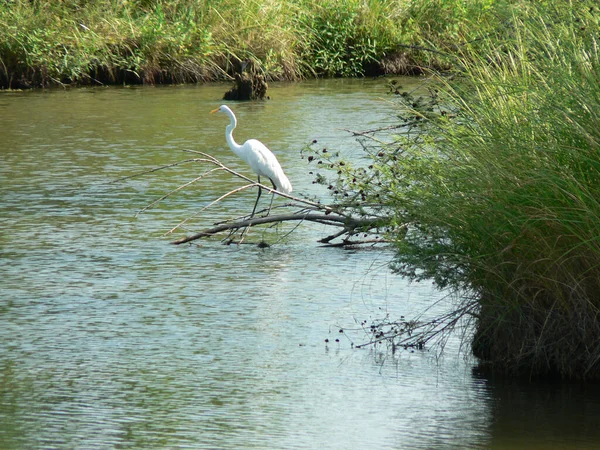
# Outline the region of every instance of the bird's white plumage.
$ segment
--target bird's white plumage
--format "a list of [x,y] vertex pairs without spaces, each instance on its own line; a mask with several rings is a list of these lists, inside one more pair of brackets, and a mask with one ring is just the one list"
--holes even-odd
[[232,110],[227,105],[222,105],[210,113],[222,112],[228,115],[230,119],[230,123],[226,128],[226,140],[232,151],[248,164],[251,168],[259,177],[263,176],[269,178],[275,187],[277,191],[287,194],[291,194],[292,190],[292,186],[288,178],[285,174],[275,155],[261,142],[255,139],[249,139],[244,144],[240,145],[236,143],[233,137],[233,131],[237,125],[237,120]]

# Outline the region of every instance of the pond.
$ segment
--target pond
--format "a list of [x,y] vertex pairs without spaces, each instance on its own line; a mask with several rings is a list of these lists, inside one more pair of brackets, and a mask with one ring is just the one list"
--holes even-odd
[[[211,174],[138,215],[140,209],[207,170],[193,162],[112,183],[116,179],[194,157],[184,150],[208,152],[247,176],[254,176],[224,144],[225,116],[212,115],[228,85],[195,86],[103,88],[0,93],[0,199],[2,286],[0,301],[0,449],[149,449],[258,448],[263,449],[422,448],[597,448],[600,443],[600,394],[595,386],[513,383],[489,379],[474,372],[475,362],[460,352],[461,335],[451,337],[442,357],[436,347],[390,353],[383,347],[354,348],[370,339],[360,323],[437,313],[452,307],[452,301],[428,283],[412,284],[390,273],[387,265],[394,257],[390,249],[348,250],[321,247],[316,241],[330,231],[320,226],[302,225],[274,246],[264,249],[251,245],[222,245],[216,238],[193,245],[173,246],[165,232],[192,215],[185,234],[219,220],[250,212],[256,192],[248,189],[199,214],[200,209],[242,182],[226,173]],[[231,104],[239,119],[236,139],[259,138],[276,153],[298,195],[328,195],[313,184],[312,169],[299,153],[309,141],[360,159],[361,146],[347,130],[364,130],[394,123],[394,107],[386,95],[385,80],[324,80],[271,86],[269,102]],[[260,239],[264,231],[252,229],[247,240]],[[402,83],[413,86],[419,80],[405,79]]]

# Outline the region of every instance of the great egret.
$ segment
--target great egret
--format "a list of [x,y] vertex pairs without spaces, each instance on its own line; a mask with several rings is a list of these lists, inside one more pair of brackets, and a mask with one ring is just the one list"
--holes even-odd
[[[260,176],[268,177],[276,190],[289,195],[292,191],[292,186],[289,180],[285,174],[275,155],[261,142],[255,139],[249,139],[242,145],[237,144],[233,137],[233,131],[237,125],[237,120],[232,110],[227,105],[223,105],[211,111],[211,114],[218,112],[222,112],[229,116],[231,122],[226,128],[225,134],[227,143],[233,152],[248,164],[258,177],[258,183],[260,183]],[[252,213],[250,217],[254,216],[255,212],[262,190],[259,185],[258,193]]]

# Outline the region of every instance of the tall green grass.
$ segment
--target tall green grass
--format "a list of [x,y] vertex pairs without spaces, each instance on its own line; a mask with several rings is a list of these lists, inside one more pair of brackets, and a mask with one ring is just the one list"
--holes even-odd
[[[311,76],[357,76],[393,71],[420,72],[423,68],[448,65],[448,53],[453,53],[478,32],[500,28],[508,6],[522,1],[508,0],[498,3],[487,0],[416,0],[210,0],[61,0],[9,0],[0,3],[0,87],[18,87],[62,84],[191,82],[227,78],[240,61],[249,60],[270,80],[296,79]],[[422,50],[431,45],[436,51]]]
[[399,161],[384,166],[383,171],[394,181],[387,198],[395,213],[395,220],[410,225],[406,238],[397,240],[398,256],[394,267],[401,273],[415,279],[433,278],[442,287],[448,287],[477,300],[477,308],[471,311],[475,318],[474,353],[492,366],[512,373],[535,375],[557,374],[569,378],[600,378],[600,55],[599,50],[600,12],[592,2],[571,8],[563,2],[557,10],[550,5],[530,9],[527,15],[514,16],[509,24],[513,31],[511,40],[493,40],[476,50],[464,49],[462,75],[451,80],[440,79],[435,108],[411,112],[422,119],[424,137],[399,140],[395,151]]
[[381,227],[396,244],[395,271],[414,280],[432,279],[439,287],[451,290],[462,300],[456,313],[467,315],[473,323],[472,349],[485,366],[510,374],[590,379],[600,379],[600,9],[592,2],[550,2],[520,5],[504,26],[461,48],[453,76],[432,75],[420,90],[408,92],[391,82],[391,91],[399,101],[398,126],[374,131],[364,145],[369,162],[358,167],[336,156],[335,152],[314,151],[312,157],[336,173],[331,180],[318,173],[316,181],[329,187],[339,208],[349,215],[380,216]]

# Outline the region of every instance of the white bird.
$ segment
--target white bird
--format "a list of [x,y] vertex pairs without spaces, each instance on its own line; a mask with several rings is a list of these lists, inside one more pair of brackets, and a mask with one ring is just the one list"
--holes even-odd
[[[285,174],[275,155],[261,142],[255,139],[249,139],[242,145],[237,144],[233,137],[233,131],[237,125],[237,120],[232,110],[227,105],[221,105],[220,107],[211,111],[211,114],[218,112],[222,112],[228,115],[230,119],[230,123],[226,128],[225,134],[227,143],[233,152],[248,164],[258,177],[258,183],[260,183],[260,177],[264,176],[269,178],[275,190],[287,194],[291,194],[292,190],[292,186],[289,180]],[[253,217],[261,194],[261,188],[259,187],[257,198],[252,213],[250,217]]]

